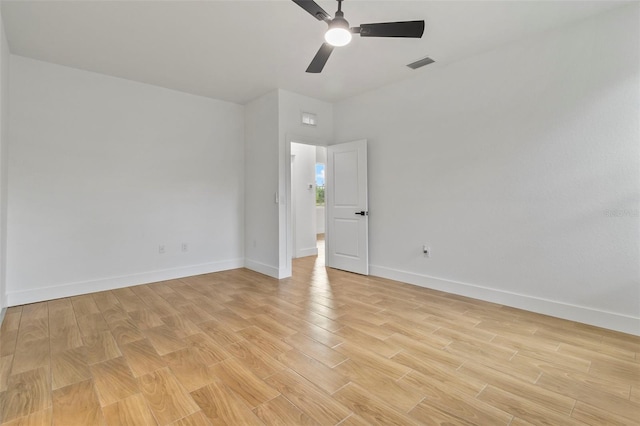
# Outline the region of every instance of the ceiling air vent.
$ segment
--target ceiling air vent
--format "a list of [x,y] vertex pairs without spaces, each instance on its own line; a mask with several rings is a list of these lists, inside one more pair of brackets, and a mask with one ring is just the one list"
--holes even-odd
[[424,57],[426,58],[421,59],[409,64],[407,64],[407,68],[408,67],[415,70],[424,66],[435,62],[434,60],[428,57]]

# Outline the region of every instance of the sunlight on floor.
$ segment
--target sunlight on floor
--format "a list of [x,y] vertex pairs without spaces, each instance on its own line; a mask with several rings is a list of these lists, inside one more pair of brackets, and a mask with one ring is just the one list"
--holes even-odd
[[318,235],[317,244],[318,254],[315,260],[314,264],[312,277],[315,281],[316,278],[327,281],[328,280],[325,265],[325,242],[323,233]]
[[[323,234],[319,234],[317,241],[318,254],[315,259],[311,276],[312,289],[312,293],[315,293],[323,299],[331,296],[332,294],[331,283],[325,265],[325,242]],[[320,303],[328,304],[326,300]]]

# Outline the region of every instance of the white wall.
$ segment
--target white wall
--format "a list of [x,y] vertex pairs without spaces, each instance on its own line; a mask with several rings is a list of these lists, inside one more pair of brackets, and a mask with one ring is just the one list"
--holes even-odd
[[[275,90],[245,105],[245,159],[246,165],[245,264],[248,268],[276,278],[284,278],[291,275],[291,262],[293,242],[291,228],[291,191],[290,142],[294,141],[309,144],[325,145],[331,140],[333,131],[333,112],[331,104],[284,90]],[[301,111],[316,113],[318,117],[318,127],[304,126],[301,122]],[[276,192],[279,202],[275,203]]]
[[[316,230],[317,234],[325,234],[325,206],[316,206]],[[322,147],[318,146],[316,149],[316,163],[327,164],[327,151],[326,147]]]
[[[280,204],[285,205],[285,199],[279,193],[278,171],[279,163],[278,91],[273,91],[245,105],[245,221],[245,267],[280,279],[278,246],[279,230],[278,224]],[[275,202],[277,192],[279,203]]]
[[319,234],[324,234],[325,232],[325,224],[326,220],[325,211],[325,206],[323,205],[321,206],[316,206],[316,233]]
[[326,147],[317,147],[316,150],[316,163],[321,163],[326,165],[327,161],[327,151]]
[[[325,146],[333,140],[334,121],[333,114],[333,104],[306,96],[284,90],[278,90],[279,98],[279,116],[280,134],[283,138],[298,139],[298,142],[315,145]],[[304,125],[301,121],[301,115],[303,111],[313,113],[317,115],[317,126],[312,126]]]
[[10,55],[4,28],[4,24],[0,14],[0,323],[2,320],[2,310],[7,306],[6,299],[6,246],[7,224],[7,204],[8,182],[8,125],[9,89],[9,65]]
[[[13,305],[92,291],[243,266],[243,168],[243,106],[19,57],[11,56],[9,169],[8,254],[7,282],[9,304]],[[182,252],[181,244],[188,243],[188,252]],[[165,245],[165,254],[159,254],[159,245]]]
[[[415,78],[335,104],[336,141],[367,138],[369,142],[370,254],[372,274],[633,333],[640,334],[639,162],[640,48],[638,4],[631,5],[559,30],[540,35],[456,63],[419,70]],[[425,258],[420,251],[424,243],[431,244],[432,258]]]
[[293,254],[295,258],[308,256],[317,255],[316,227],[315,172],[316,147],[303,144],[291,143],[292,175],[291,185],[292,201],[294,250]]

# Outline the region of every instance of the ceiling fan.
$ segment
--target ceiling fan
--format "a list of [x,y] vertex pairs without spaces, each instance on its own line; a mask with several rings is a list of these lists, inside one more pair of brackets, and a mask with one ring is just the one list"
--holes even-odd
[[362,37],[390,37],[421,38],[424,32],[425,23],[424,20],[414,21],[394,22],[362,24],[358,27],[349,27],[348,21],[344,18],[344,14],[341,9],[341,4],[343,0],[338,0],[338,9],[333,19],[314,0],[292,0],[310,14],[320,21],[325,21],[329,27],[325,35],[325,41],[316,54],[306,71],[309,73],[320,73],[324,67],[330,55],[335,47],[339,47],[347,45],[352,40],[352,34],[358,34]]

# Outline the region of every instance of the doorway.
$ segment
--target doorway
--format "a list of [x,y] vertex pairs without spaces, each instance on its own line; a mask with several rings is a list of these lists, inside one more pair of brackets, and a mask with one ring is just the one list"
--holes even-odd
[[292,244],[291,257],[296,258],[311,256],[317,256],[324,264],[325,224],[325,189],[326,147],[294,142],[290,142],[291,162],[291,178],[290,182],[291,208],[291,240]]
[[[285,158],[290,159],[290,166],[284,168],[285,177],[286,208],[281,211],[286,215],[283,239],[279,240],[286,243],[284,258],[287,277],[292,274],[292,258],[324,254],[323,266],[339,269],[364,275],[369,274],[368,253],[368,226],[369,218],[367,188],[367,139],[327,146],[296,142],[297,139],[288,139]],[[304,209],[312,208],[317,188],[314,184],[314,174],[305,174],[314,171],[310,166],[302,167],[302,155],[295,152],[298,146],[303,147],[309,152],[316,148],[316,159],[326,159],[326,176],[324,196],[325,208],[324,229],[324,239],[318,238],[317,211],[307,210],[308,214],[300,214],[294,206],[302,205]],[[304,178],[293,180],[298,170],[304,170]],[[313,155],[309,154],[307,162],[313,164]],[[302,203],[300,197],[312,201]],[[318,147],[325,151],[317,151]],[[296,243],[294,247],[294,232]],[[316,222],[315,233],[313,226]]]

